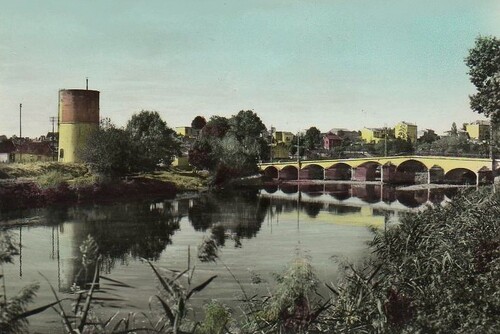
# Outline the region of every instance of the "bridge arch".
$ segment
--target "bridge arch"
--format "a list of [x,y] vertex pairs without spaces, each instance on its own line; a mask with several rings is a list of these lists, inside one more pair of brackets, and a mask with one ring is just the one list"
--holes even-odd
[[351,180],[352,176],[352,167],[346,163],[337,163],[327,168],[325,168],[325,180]]
[[321,166],[317,164],[309,164],[305,166],[299,171],[301,180],[302,179],[323,180],[324,178],[324,168]]
[[377,178],[380,179],[380,168],[381,164],[379,162],[375,161],[367,161],[357,166],[354,170],[354,174],[351,178],[357,181],[375,181]]
[[469,169],[465,168],[454,168],[449,171],[445,174],[444,179],[446,183],[463,184],[477,184],[478,178],[478,177],[477,173]]
[[287,165],[280,170],[279,175],[279,179],[282,180],[297,180],[298,178],[298,170],[295,166]]
[[279,177],[279,173],[278,169],[274,166],[269,166],[265,168],[263,172],[264,176],[269,177],[273,179],[278,179]]
[[401,172],[414,172],[412,173],[419,172],[425,172],[429,169],[428,168],[424,163],[418,160],[414,159],[410,159],[401,163],[396,167],[396,171]]
[[398,183],[415,183],[420,180],[425,179],[424,182],[427,182],[428,176],[427,171],[428,173],[428,167],[422,162],[415,159],[410,159],[404,161],[397,166],[395,170],[395,174],[394,176]]

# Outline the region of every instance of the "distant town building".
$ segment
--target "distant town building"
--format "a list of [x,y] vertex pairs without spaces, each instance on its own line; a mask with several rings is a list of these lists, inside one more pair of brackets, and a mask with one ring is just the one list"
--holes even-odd
[[332,128],[326,133],[331,133],[336,135],[340,137],[340,138],[344,140],[347,139],[351,141],[352,142],[356,141],[360,138],[360,134],[359,131],[355,131],[343,128]]
[[481,120],[479,120],[472,123],[465,124],[465,130],[467,133],[470,139],[478,141],[483,141],[488,139],[489,137],[490,125],[489,121]]
[[331,150],[332,148],[337,147],[341,145],[343,140],[339,135],[329,132],[325,134],[324,135],[322,139],[323,139],[323,148],[327,150]]
[[198,137],[200,132],[200,130],[187,126],[182,126],[180,127],[176,127],[175,130],[176,134],[187,139],[194,139]]
[[364,142],[369,143],[373,143],[375,144],[383,140],[387,137],[393,136],[393,130],[389,128],[366,128],[366,127],[361,130],[361,138]]
[[15,147],[13,141],[5,138],[6,139],[2,138],[5,136],[1,136],[0,141],[0,163],[7,163],[13,161],[14,157],[13,152],[15,151]]
[[63,89],[59,91],[59,149],[58,160],[61,162],[75,162],[79,161],[77,154],[78,150],[84,146],[90,133],[99,128],[99,91],[91,90],[72,89],[68,90]]
[[277,144],[282,143],[289,145],[291,145],[294,137],[294,135],[292,132],[280,131],[277,131],[273,132],[273,138],[274,140]]
[[396,125],[394,129],[394,134],[396,138],[398,138],[415,143],[417,140],[417,125],[409,123],[403,121],[397,124]]
[[273,142],[271,151],[272,153],[272,159],[288,159],[290,154],[290,149],[293,144],[294,135],[292,132],[282,131],[272,131]]
[[29,162],[50,161],[54,160],[55,153],[52,146],[50,142],[46,141],[40,142],[30,141],[28,140],[15,144],[15,151],[11,154],[13,154],[11,162],[17,162],[24,163]]

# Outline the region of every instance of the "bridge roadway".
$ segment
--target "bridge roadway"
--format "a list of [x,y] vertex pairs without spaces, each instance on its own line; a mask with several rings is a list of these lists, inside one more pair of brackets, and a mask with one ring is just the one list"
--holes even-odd
[[493,164],[492,159],[457,157],[435,156],[392,156],[388,157],[374,157],[343,159],[291,161],[282,162],[264,163],[258,165],[263,174],[276,179],[285,180],[315,179],[324,180],[333,180],[380,181],[388,183],[410,183],[426,181],[428,183],[437,183],[441,182],[452,183],[462,183],[477,184],[491,182],[494,176],[499,174],[500,163],[496,160]]

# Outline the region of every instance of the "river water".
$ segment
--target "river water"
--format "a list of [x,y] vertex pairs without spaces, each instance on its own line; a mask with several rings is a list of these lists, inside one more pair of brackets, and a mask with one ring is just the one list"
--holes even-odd
[[[103,317],[118,311],[123,314],[148,310],[149,297],[158,293],[156,279],[144,259],[150,260],[159,267],[183,271],[188,265],[195,266],[194,284],[202,282],[213,275],[219,276],[204,290],[195,296],[193,302],[194,312],[210,299],[216,299],[234,307],[241,293],[240,288],[225,266],[229,268],[249,294],[265,292],[274,282],[273,273],[279,273],[297,256],[309,258],[320,280],[334,283],[339,276],[338,263],[343,260],[358,261],[367,254],[367,243],[372,237],[369,227],[385,228],[389,224],[396,223],[403,212],[422,209],[426,204],[440,204],[452,197],[457,189],[406,191],[375,185],[328,184],[303,186],[291,185],[257,190],[215,194],[204,194],[197,197],[165,201],[159,200],[148,200],[108,205],[93,205],[47,208],[17,212],[0,212],[0,223],[5,226],[20,223],[29,224],[6,228],[20,247],[20,254],[15,257],[14,264],[4,264],[7,292],[10,297],[26,284],[37,281],[42,285],[33,307],[54,301],[49,286],[41,274],[45,276],[61,297],[68,297],[74,283],[83,285],[80,245],[90,234],[97,243],[103,258],[102,275],[128,284],[134,288],[113,287],[112,294],[124,300],[109,302],[95,310]],[[30,319],[30,331],[44,333],[63,332],[60,320],[53,310],[48,310]],[[197,248],[205,238],[212,238],[220,247],[219,258],[216,262],[202,263],[197,256]],[[262,283],[254,284],[257,277]]]

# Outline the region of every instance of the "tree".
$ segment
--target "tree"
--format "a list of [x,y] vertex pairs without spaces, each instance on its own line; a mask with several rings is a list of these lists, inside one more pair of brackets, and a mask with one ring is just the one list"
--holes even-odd
[[189,149],[188,156],[189,164],[198,169],[203,170],[203,169],[212,170],[216,167],[217,163],[217,154],[216,156],[217,149],[215,146],[218,142],[205,138],[201,138],[195,142],[190,150]]
[[265,126],[257,114],[250,110],[243,111],[242,109],[238,114],[231,117],[229,121],[230,127],[230,131],[236,138],[241,143],[245,138],[249,139],[256,139],[261,137],[266,130]]
[[317,148],[320,144],[321,140],[321,134],[320,130],[313,126],[308,129],[305,134],[304,139],[304,145],[307,150],[313,150]]
[[223,138],[229,129],[230,128],[229,121],[227,118],[220,116],[212,116],[208,122],[205,126],[202,131],[202,136],[208,137]]
[[398,138],[389,138],[386,143],[384,140],[380,141],[373,146],[373,152],[379,155],[384,155],[386,148],[388,155],[398,155],[407,153],[411,153],[413,150],[413,146],[411,141]]
[[88,164],[90,168],[96,172],[106,175],[117,176],[126,174],[138,170],[139,167],[137,163],[138,147],[134,145],[129,135],[124,129],[118,128],[108,119],[103,119],[98,130],[94,131],[90,134],[84,147],[77,152],[78,155],[82,161]]
[[270,151],[266,135],[266,128],[259,117],[252,111],[242,111],[228,119],[224,117],[216,116],[211,117],[203,129],[202,134],[197,140],[189,153],[189,160],[192,165],[197,168],[201,168],[210,170],[213,177],[214,183],[218,184],[235,177],[246,176],[257,172],[257,161],[269,159]]
[[203,129],[207,123],[206,119],[202,116],[196,116],[191,123],[191,127],[194,129],[199,130]]
[[[246,149],[248,153],[254,156],[255,161],[259,160],[268,160],[270,156],[269,148],[269,144],[267,136],[267,129],[258,115],[250,110],[242,110],[237,114],[232,116],[229,120],[230,129],[229,129],[228,134],[234,137]],[[253,152],[250,153],[250,147]]]
[[169,165],[173,160],[174,156],[181,154],[180,149],[180,144],[175,135],[175,132],[167,126],[166,122],[162,120],[158,112],[146,111],[142,110],[139,114],[134,114],[127,124],[126,129],[135,145],[140,146],[140,151],[138,155],[139,162],[143,170],[154,170],[159,163]]
[[450,135],[453,136],[458,136],[458,130],[455,122],[453,122],[450,130]]
[[440,139],[431,143],[431,151],[432,151],[438,154],[456,155],[460,155],[465,153],[469,153],[471,150],[471,146],[469,142],[465,136],[447,136]]
[[477,89],[477,93],[470,96],[470,105],[472,110],[478,113],[481,113],[490,118],[496,124],[500,119],[500,40],[492,36],[483,37],[479,36],[476,40],[473,48],[469,50],[469,55],[465,58],[465,62],[469,69],[470,80]]
[[424,133],[418,140],[419,143],[429,143],[429,144],[439,139],[439,136],[433,131],[425,131]]

